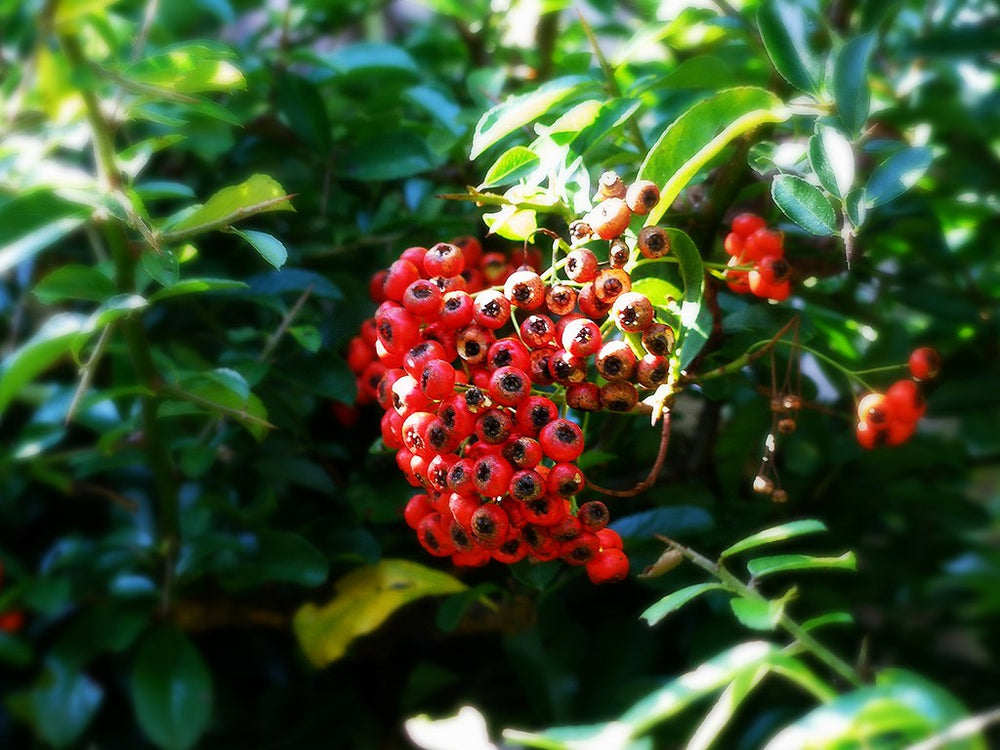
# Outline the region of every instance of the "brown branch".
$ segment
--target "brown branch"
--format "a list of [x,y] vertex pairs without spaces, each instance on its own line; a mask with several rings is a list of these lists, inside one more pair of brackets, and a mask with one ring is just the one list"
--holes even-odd
[[590,488],[601,494],[613,497],[632,497],[639,494],[649,488],[656,482],[664,464],[670,437],[671,415],[670,411],[664,411],[662,418],[661,437],[657,457],[647,477],[629,489],[619,490],[604,488],[588,480]]

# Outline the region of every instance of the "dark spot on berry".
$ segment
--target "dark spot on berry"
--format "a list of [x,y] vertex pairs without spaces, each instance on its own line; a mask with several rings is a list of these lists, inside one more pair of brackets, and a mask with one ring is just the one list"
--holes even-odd
[[499,385],[502,390],[507,393],[517,393],[523,388],[524,384],[522,378],[517,375],[512,373],[508,373],[501,378]]
[[493,363],[496,368],[507,366],[512,362],[512,355],[510,351],[506,349],[499,349],[493,357]]
[[493,439],[499,438],[503,432],[503,422],[496,414],[487,414],[482,421],[482,429],[484,436]]
[[484,483],[488,482],[492,475],[492,470],[489,464],[485,461],[480,463],[476,469],[476,473],[475,477],[477,481]]
[[474,341],[468,341],[464,343],[463,352],[470,358],[478,356],[482,348],[478,342]]
[[605,373],[612,376],[620,374],[624,368],[624,363],[621,358],[614,356],[603,359],[603,369]]
[[541,405],[539,405],[532,408],[530,415],[532,426],[538,430],[545,426],[550,420],[550,414],[548,409]]
[[440,544],[435,534],[429,529],[424,532],[423,539],[427,547],[436,552],[440,549]]
[[462,307],[462,300],[457,297],[451,297],[445,301],[444,308],[450,312],[458,310]]

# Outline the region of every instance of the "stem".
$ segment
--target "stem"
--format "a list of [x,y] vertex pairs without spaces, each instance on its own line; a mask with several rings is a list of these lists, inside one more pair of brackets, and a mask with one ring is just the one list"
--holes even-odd
[[[783,614],[777,624],[790,634],[801,647],[805,649],[853,686],[858,687],[863,686],[863,681],[854,668],[818,641],[787,614]],[[751,588],[721,565],[717,564],[694,550],[662,535],[656,536],[697,566],[717,579],[728,591],[745,599],[761,602],[769,601],[763,595]]]
[[266,361],[289,328],[313,290],[313,286],[309,285],[303,292],[284,317],[278,327],[270,336],[261,352],[258,356],[257,361],[262,362]]
[[744,354],[726,365],[688,379],[688,382],[699,382],[735,373],[751,362],[767,353],[798,321],[798,317],[792,317],[772,338],[756,342],[748,348]]
[[[582,27],[589,41],[607,82],[610,93],[617,98],[623,97],[623,93],[615,75],[614,69],[609,62],[601,49],[594,31],[578,9],[578,17]],[[645,156],[646,146],[640,129],[634,119],[628,118],[627,127],[629,137],[641,156]]]
[[669,443],[671,422],[670,411],[663,411],[659,449],[654,463],[647,477],[639,482],[631,488],[624,490],[607,489],[588,481],[590,488],[601,494],[614,497],[632,497],[641,493],[653,485],[656,481],[663,467]]

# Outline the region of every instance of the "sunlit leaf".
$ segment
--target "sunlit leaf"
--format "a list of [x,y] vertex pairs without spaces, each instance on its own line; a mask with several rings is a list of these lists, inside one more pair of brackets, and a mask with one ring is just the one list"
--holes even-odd
[[242,230],[233,228],[232,232],[249,243],[258,253],[261,257],[277,269],[281,268],[287,260],[288,254],[284,244],[274,236],[264,232],[253,230]]
[[923,175],[931,164],[933,157],[931,150],[925,147],[905,148],[895,153],[879,165],[871,176],[865,188],[865,199],[868,207],[873,207],[887,203],[902,194],[916,183]]
[[90,211],[87,207],[65,201],[46,190],[36,190],[13,196],[0,196],[0,274],[25,261],[82,225]]
[[340,579],[336,585],[337,595],[325,605],[305,604],[296,612],[293,623],[294,632],[305,654],[315,666],[322,667],[342,657],[351,643],[357,638],[376,629],[397,609],[420,598],[460,592],[466,588],[465,584],[448,574],[404,559],[383,559],[376,565],[359,568]]
[[114,283],[106,276],[94,267],[75,264],[67,264],[50,273],[36,285],[32,292],[42,303],[47,304],[65,300],[82,300],[98,302],[104,301],[116,292]]
[[822,77],[825,63],[824,57],[815,50],[810,41],[815,32],[816,23],[804,4],[793,0],[764,0],[758,9],[757,16],[758,26],[767,52],[779,74],[795,87],[807,92],[817,93]]
[[640,616],[651,626],[656,624],[669,614],[679,609],[697,597],[709,591],[723,589],[723,585],[716,583],[702,583],[689,586],[673,592],[646,609]]
[[794,554],[771,556],[753,559],[747,562],[747,569],[753,577],[760,577],[788,571],[807,570],[856,570],[856,560],[853,552],[848,551],[837,557],[819,557],[800,554]]
[[724,550],[720,555],[720,559],[757,547],[782,541],[798,536],[826,531],[827,527],[820,521],[812,519],[793,521],[758,532],[739,541]]
[[245,88],[244,75],[228,60],[234,56],[223,45],[202,41],[179,43],[163,49],[127,68],[123,73],[125,78],[155,87],[186,94],[213,91],[226,91]]
[[276,180],[264,174],[256,174],[240,184],[224,188],[216,193],[204,204],[175,224],[167,227],[168,232],[163,239],[176,242],[180,236],[188,236],[225,227],[235,222],[259,213],[271,211],[294,211],[286,192]]
[[818,131],[809,141],[809,160],[823,188],[838,198],[844,198],[852,188],[855,175],[855,167],[854,156],[850,142],[838,131],[829,127],[820,127]]
[[515,146],[501,154],[487,172],[483,182],[479,185],[479,189],[492,186],[507,185],[530,173],[538,164],[540,159],[532,150],[523,146]]

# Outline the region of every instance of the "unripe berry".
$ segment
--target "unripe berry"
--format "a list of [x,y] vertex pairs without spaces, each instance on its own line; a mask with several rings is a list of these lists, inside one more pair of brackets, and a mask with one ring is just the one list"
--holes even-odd
[[623,268],[629,261],[631,257],[631,252],[626,243],[623,239],[619,238],[612,241],[609,247],[609,263],[612,268]]
[[608,240],[618,237],[625,231],[631,218],[631,212],[625,201],[619,198],[606,198],[591,210],[583,219],[601,239]]
[[599,267],[599,262],[595,254],[587,248],[578,248],[568,253],[564,267],[567,275],[573,282],[586,283],[592,281],[597,275]]
[[521,309],[534,310],[540,307],[545,300],[545,285],[538,273],[531,270],[520,270],[510,275],[504,284],[504,296],[514,305]]
[[635,292],[628,291],[621,294],[615,300],[610,315],[619,329],[626,332],[639,332],[644,330],[652,324],[655,312],[652,303],[645,295]]
[[656,206],[660,198],[660,190],[654,182],[647,180],[638,180],[630,185],[625,196],[625,202],[630,211],[637,215],[645,215]]

